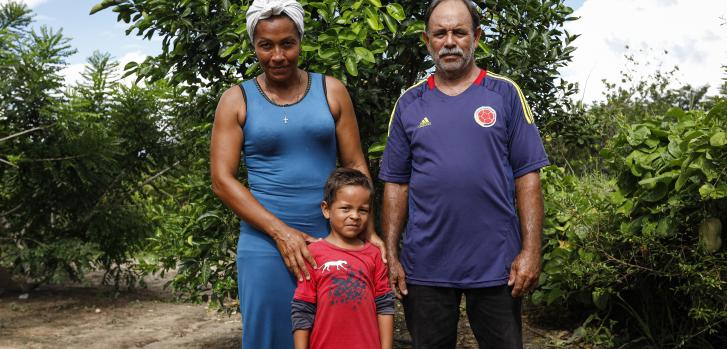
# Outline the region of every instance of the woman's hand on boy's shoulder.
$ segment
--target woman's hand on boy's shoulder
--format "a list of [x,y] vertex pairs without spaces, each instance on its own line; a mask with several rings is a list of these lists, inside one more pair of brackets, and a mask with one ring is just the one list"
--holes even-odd
[[373,232],[369,232],[367,235],[366,240],[373,245],[379,249],[382,259],[383,263],[387,265],[388,262],[386,258],[386,247],[384,241],[379,237],[377,233]]
[[304,278],[310,281],[310,274],[306,266],[306,262],[313,266],[314,269],[317,268],[316,262],[312,255],[308,251],[307,245],[320,240],[302,232],[287,226],[285,230],[275,236],[274,240],[286,266],[296,277],[300,282]]

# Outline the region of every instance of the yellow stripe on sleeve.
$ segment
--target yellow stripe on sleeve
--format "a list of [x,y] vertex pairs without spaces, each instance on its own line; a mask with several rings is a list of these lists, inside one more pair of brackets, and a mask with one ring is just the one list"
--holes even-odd
[[390,135],[391,127],[395,111],[398,105],[399,99],[403,96],[409,91],[415,88],[423,83],[427,81],[427,79],[425,79],[408,88],[403,92],[397,100],[394,106],[390,115],[390,119],[388,125],[387,133],[387,137]]
[[526,120],[529,124],[533,124],[534,120],[532,112],[522,91],[518,85],[512,80],[504,76],[499,75],[488,71],[487,75],[494,78],[512,83],[518,93],[521,104]]

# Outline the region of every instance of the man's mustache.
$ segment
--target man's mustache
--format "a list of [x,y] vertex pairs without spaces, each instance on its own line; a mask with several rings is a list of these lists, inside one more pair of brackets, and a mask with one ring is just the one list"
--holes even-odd
[[443,48],[438,52],[438,56],[441,57],[452,55],[454,55],[462,57],[464,56],[464,52],[461,48],[457,47],[453,47],[455,48]]

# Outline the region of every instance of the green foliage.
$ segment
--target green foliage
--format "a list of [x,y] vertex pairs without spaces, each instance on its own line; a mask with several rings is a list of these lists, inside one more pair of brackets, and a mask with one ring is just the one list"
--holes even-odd
[[[394,2],[390,1],[334,0],[312,1],[301,0],[306,12],[306,33],[303,41],[301,63],[303,68],[335,76],[347,85],[355,104],[365,149],[377,142],[383,142],[390,111],[396,99],[404,89],[413,84],[432,66],[420,36],[425,27],[422,19],[429,3],[422,1]],[[184,84],[192,94],[201,88],[215,95],[228,86],[260,73],[246,32],[245,13],[251,1],[226,1],[120,0],[101,2],[92,9],[92,13],[109,8],[118,13],[118,20],[130,24],[127,31],[148,39],[155,35],[162,36],[162,53],[138,63],[130,63],[126,68],[140,78],[162,79],[169,76],[173,84]],[[536,113],[540,114],[544,125],[554,128],[564,112],[564,99],[574,93],[574,86],[559,80],[557,70],[571,60],[574,48],[569,44],[577,37],[562,30],[564,22],[576,19],[570,16],[572,10],[559,1],[489,1],[482,4],[485,11],[482,22],[488,28],[477,53],[478,64],[502,74],[509,75],[522,86]]]
[[[575,104],[563,117],[562,125],[556,133],[548,129],[544,138],[546,149],[556,163],[567,168],[573,173],[584,174],[606,169],[599,152],[619,132],[622,123],[637,123],[656,115],[664,114],[671,108],[679,108],[684,110],[709,109],[724,98],[725,93],[720,96],[705,96],[709,86],[693,87],[688,84],[675,87],[674,75],[679,71],[677,66],[665,72],[653,64],[641,63],[632,54],[626,56],[627,63],[618,82],[603,81],[606,88],[603,100],[586,107],[579,103]],[[636,77],[639,70],[655,70],[646,76]],[[639,55],[648,55],[647,51],[639,51]]]
[[[546,203],[544,270],[541,287],[533,296],[533,302],[569,307],[591,307],[603,320],[584,325],[581,334],[598,327],[624,330],[629,334],[618,337],[609,345],[665,347],[713,347],[725,338],[727,307],[727,280],[727,252],[716,244],[707,249],[700,241],[700,231],[721,234],[717,220],[725,223],[727,208],[727,140],[724,135],[727,124],[727,102],[720,102],[709,111],[672,109],[659,116],[645,116],[639,122],[627,122],[628,117],[621,117],[613,121],[619,131],[601,152],[606,172],[616,174],[616,180],[598,179],[603,175],[578,178],[568,175],[561,169],[549,169],[543,173]],[[619,321],[614,327],[610,320]]]
[[593,175],[580,178],[567,174],[564,169],[552,165],[541,170],[541,178],[545,200],[545,208],[543,254],[543,271],[541,275],[541,287],[532,295],[532,301],[536,304],[556,304],[566,299],[572,298],[582,305],[594,306],[603,309],[608,296],[602,289],[610,287],[606,281],[618,277],[616,270],[600,260],[598,254],[594,252],[597,248],[594,238],[607,233],[613,226],[613,216],[610,212],[610,195],[615,189],[614,183],[601,175]]
[[562,28],[564,23],[578,19],[572,16],[573,10],[561,1],[484,1],[485,14],[481,23],[486,27],[484,40],[478,45],[480,49],[477,53],[478,63],[497,73],[509,76],[521,86],[538,120],[541,130],[547,133],[557,133],[566,126],[568,113],[572,107],[571,98],[576,93],[576,86],[561,79],[557,70],[567,65],[572,59],[572,54],[575,49],[571,44],[580,35],[572,35]]
[[[210,189],[209,168],[205,155],[202,151],[189,165],[182,174],[165,178],[158,183],[156,188],[146,188],[151,191],[167,188],[174,191],[162,197],[148,195],[145,204],[152,218],[158,225],[145,250],[151,258],[142,262],[142,266],[146,271],[164,273],[169,270],[176,270],[177,274],[170,283],[177,296],[182,299],[196,302],[205,301],[215,308],[220,307],[229,312],[237,308],[236,298],[237,292],[235,259],[237,238],[239,234],[238,218],[217,199]],[[209,145],[208,137],[212,124],[205,124],[192,130],[196,135],[195,139],[203,143],[198,145],[200,149],[207,149]]]
[[78,85],[65,88],[59,72],[66,64],[66,58],[74,52],[62,34],[43,27],[37,32],[28,30],[30,11],[25,7],[10,3],[0,6],[0,43],[7,43],[0,50],[3,79],[0,89],[0,224],[0,267],[11,271],[14,277],[30,288],[46,282],[67,278],[78,281],[89,268],[101,268],[107,271],[105,282],[135,284],[135,271],[125,268],[143,246],[144,239],[152,229],[147,213],[136,204],[138,188],[155,168],[164,164],[170,137],[162,131],[164,110],[168,88],[162,84],[145,87],[136,86],[124,87],[117,83],[112,73],[116,65],[108,55],[96,53],[88,60],[89,65]]

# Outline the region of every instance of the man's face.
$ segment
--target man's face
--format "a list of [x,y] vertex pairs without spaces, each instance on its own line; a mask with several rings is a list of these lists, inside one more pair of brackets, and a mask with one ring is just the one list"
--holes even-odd
[[445,1],[436,7],[430,16],[428,30],[423,35],[428,50],[434,61],[438,71],[446,73],[463,73],[474,60],[474,51],[481,31],[473,32],[472,25],[472,20],[466,5],[461,1]]

